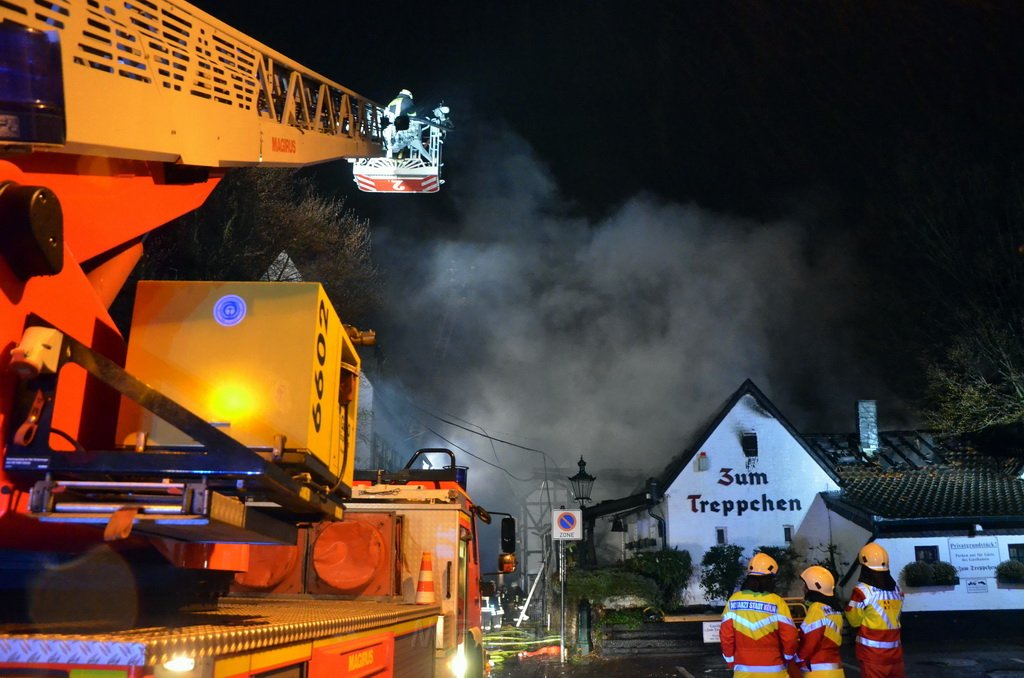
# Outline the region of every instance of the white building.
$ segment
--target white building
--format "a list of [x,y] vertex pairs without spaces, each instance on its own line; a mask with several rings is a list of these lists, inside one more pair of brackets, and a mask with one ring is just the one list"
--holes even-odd
[[[743,547],[748,558],[759,546],[784,546],[794,541],[818,493],[837,491],[839,487],[835,474],[803,441],[799,434],[757,387],[748,379],[729,399],[712,422],[692,446],[671,464],[660,486],[664,488],[662,506],[667,524],[667,542],[669,546],[689,551],[696,565],[707,550],[717,544],[733,544]],[[705,602],[696,578],[688,588],[688,603]],[[805,549],[813,544],[796,544]]]
[[[1024,458],[984,456],[960,443],[942,442],[918,431],[878,432],[873,401],[859,402],[857,433],[804,436],[797,431],[749,379],[730,397],[707,428],[669,466],[657,484],[661,490],[657,505],[641,501],[613,516],[623,533],[597,530],[599,554],[620,553],[627,558],[634,551],[669,546],[689,551],[697,573],[687,589],[686,604],[707,603],[699,586],[699,564],[706,550],[717,544],[740,545],[748,559],[757,547],[791,545],[804,559],[801,567],[827,558],[830,547],[840,576],[841,595],[848,596],[857,579],[856,553],[872,539],[887,549],[896,578],[910,561],[951,562],[961,572],[958,584],[939,587],[905,587],[907,614],[956,611],[967,621],[967,611],[1024,610],[1024,588],[996,581],[995,565],[1009,559],[1024,560]],[[652,517],[665,519],[664,540],[660,538]]]

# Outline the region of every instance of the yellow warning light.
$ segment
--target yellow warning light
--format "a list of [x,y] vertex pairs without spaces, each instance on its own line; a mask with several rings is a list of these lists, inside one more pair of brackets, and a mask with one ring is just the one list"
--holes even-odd
[[258,401],[252,389],[244,382],[225,380],[216,384],[209,394],[208,407],[215,421],[221,421],[229,423],[242,421],[254,416],[258,408]]
[[195,668],[195,659],[192,657],[178,655],[163,663],[163,668],[168,671],[177,673],[190,672]]

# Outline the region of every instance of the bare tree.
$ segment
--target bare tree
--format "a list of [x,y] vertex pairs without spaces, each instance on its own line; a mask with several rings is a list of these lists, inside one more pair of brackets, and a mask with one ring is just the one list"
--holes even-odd
[[201,208],[155,231],[145,242],[146,254],[137,272],[138,278],[216,280],[301,280],[321,282],[344,320],[352,323],[365,316],[377,303],[381,276],[371,260],[371,240],[368,220],[358,218],[342,199],[321,195],[309,179],[290,169],[248,168],[232,170]]
[[965,433],[1024,420],[1024,174],[1018,171],[997,171],[991,166],[964,165],[947,168],[947,172],[913,172],[902,194],[902,214],[907,242],[904,277],[920,284],[919,295],[908,294],[906,309],[927,331],[925,374],[927,387],[926,418],[933,427],[952,433]]

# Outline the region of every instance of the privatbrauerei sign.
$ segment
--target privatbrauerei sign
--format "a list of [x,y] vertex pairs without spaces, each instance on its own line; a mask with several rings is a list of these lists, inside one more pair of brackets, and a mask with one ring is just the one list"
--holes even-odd
[[999,544],[996,537],[981,536],[971,538],[965,537],[949,538],[948,542],[950,557],[950,563],[957,568],[959,576],[964,579],[996,578],[996,568],[1000,561],[999,556]]

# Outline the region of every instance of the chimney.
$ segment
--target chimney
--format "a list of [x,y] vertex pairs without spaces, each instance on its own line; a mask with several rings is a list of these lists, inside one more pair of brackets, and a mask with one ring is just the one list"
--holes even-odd
[[859,441],[859,449],[866,457],[871,457],[879,450],[879,439],[876,400],[859,400],[857,404],[857,429]]

